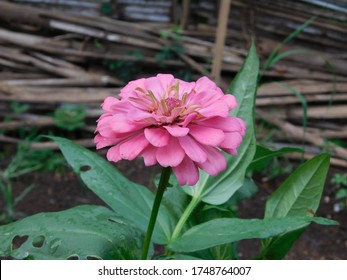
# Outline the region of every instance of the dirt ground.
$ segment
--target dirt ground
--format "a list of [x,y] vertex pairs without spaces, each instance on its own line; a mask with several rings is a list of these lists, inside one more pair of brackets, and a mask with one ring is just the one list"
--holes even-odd
[[[86,188],[76,175],[68,168],[62,173],[51,172],[42,174],[34,173],[25,176],[15,184],[15,191],[18,192],[29,184],[35,183],[37,186],[18,206],[16,210],[24,213],[30,215],[40,212],[58,211],[73,207],[82,204],[104,204],[99,198]],[[331,218],[339,222],[340,226],[321,226],[313,224],[309,228],[295,244],[291,251],[286,258],[298,260],[311,259],[315,260],[322,259],[347,259],[347,210],[338,213],[334,212],[333,207],[335,201],[335,186],[329,183],[325,186],[325,189],[321,205],[317,213],[318,216]],[[258,183],[259,187],[258,193],[250,199],[242,201],[239,206],[239,215],[243,218],[261,218],[264,212],[265,202],[270,193],[274,190],[274,186],[278,186],[279,182],[270,181],[265,183]],[[151,179],[160,170],[157,168],[148,168],[143,165],[140,159],[133,163],[123,162],[116,164],[117,168],[121,170],[124,175],[141,184],[148,185]],[[241,259],[247,259],[256,255],[259,242],[255,240],[247,240],[241,242],[239,247]],[[0,201],[2,206],[4,201]]]

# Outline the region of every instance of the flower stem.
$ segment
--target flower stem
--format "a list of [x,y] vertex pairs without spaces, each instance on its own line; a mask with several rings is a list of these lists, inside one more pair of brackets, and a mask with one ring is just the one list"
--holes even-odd
[[165,190],[168,185],[169,180],[171,173],[171,167],[167,167],[162,169],[161,175],[158,188],[156,194],[152,209],[152,210],[148,226],[144,242],[144,244],[142,252],[142,260],[146,260],[148,255],[149,246],[150,244],[153,231],[157,217],[162,198]]
[[200,197],[193,197],[189,204],[182,215],[175,228],[171,237],[170,242],[170,243],[176,240],[179,236],[183,228],[183,227],[187,220],[190,216],[193,211],[199,203],[201,201]]

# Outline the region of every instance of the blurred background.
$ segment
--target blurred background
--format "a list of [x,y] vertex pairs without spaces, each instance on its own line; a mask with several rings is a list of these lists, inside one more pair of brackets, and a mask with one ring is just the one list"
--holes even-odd
[[[96,120],[101,113],[100,105],[106,96],[117,96],[119,89],[131,80],[163,73],[171,73],[178,78],[189,81],[204,76],[210,77],[225,91],[239,69],[253,40],[261,60],[261,67],[256,105],[257,135],[259,143],[273,150],[286,146],[303,148],[305,160],[325,150],[332,154],[331,167],[319,215],[340,221],[340,227],[310,227],[287,258],[296,259],[347,259],[347,51],[347,0],[317,0],[227,0],[215,1],[193,0],[90,0],[86,1],[60,0],[2,0],[0,6],[0,219],[4,223],[41,211],[59,211],[82,203],[101,203],[96,196],[88,191],[66,165],[55,144],[39,135],[55,135],[69,138],[84,146],[96,150],[93,141]],[[257,193],[240,202],[237,207],[241,217],[261,217],[266,197],[291,173],[302,159],[302,154],[291,153],[272,161],[267,169],[253,173],[258,186]],[[144,167],[141,159],[133,162],[123,162],[115,164],[128,177],[137,182],[154,188],[152,181],[158,169]],[[253,243],[246,243],[244,258],[251,254]]]

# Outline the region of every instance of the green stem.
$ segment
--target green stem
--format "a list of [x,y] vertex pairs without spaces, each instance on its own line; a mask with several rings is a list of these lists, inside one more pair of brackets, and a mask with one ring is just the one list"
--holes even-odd
[[168,168],[163,168],[161,175],[159,184],[155,198],[153,205],[151,214],[146,234],[142,253],[142,260],[146,260],[147,259],[149,247],[151,242],[151,238],[153,233],[153,231],[157,217],[162,198],[165,190],[168,185],[169,180],[171,173],[171,167],[166,167]]
[[176,240],[179,236],[182,230],[184,225],[189,217],[201,200],[200,201],[200,197],[193,197],[189,204],[182,215],[175,228],[171,237],[170,242],[170,243]]

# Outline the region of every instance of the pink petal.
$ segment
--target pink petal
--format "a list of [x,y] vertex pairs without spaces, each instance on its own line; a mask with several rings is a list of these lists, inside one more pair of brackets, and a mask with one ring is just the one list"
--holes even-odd
[[137,109],[146,111],[150,111],[153,107],[153,105],[152,101],[146,98],[142,97],[130,97],[127,99],[131,105]]
[[225,137],[223,141],[218,145],[220,148],[235,149],[240,145],[242,141],[242,137],[240,133],[238,132],[227,132],[226,134],[225,132]]
[[185,93],[188,94],[190,94],[194,88],[195,86],[195,82],[189,82],[181,81],[180,79],[179,84],[179,97],[182,98]]
[[212,90],[215,90],[217,87],[217,85],[211,80],[207,77],[206,76],[199,78],[196,82],[195,90],[198,92],[204,92]]
[[218,101],[217,101],[208,106],[201,108],[199,111],[200,114],[207,118],[215,117],[218,116],[223,117],[227,117],[229,114],[229,110],[228,106],[224,101],[220,100]]
[[156,164],[157,163],[156,156],[156,150],[158,149],[150,145],[148,145],[140,154],[139,156],[142,156],[144,158],[144,162],[146,166],[152,166]]
[[140,134],[120,144],[119,152],[122,159],[131,160],[132,160],[138,156],[149,144],[148,140],[145,137],[143,133]]
[[175,174],[180,185],[182,186],[187,184],[188,185],[192,186],[196,184],[198,182],[199,178],[199,174],[198,169],[194,162],[187,157],[185,157],[179,166],[173,167],[173,171]]
[[145,89],[145,78],[141,78],[133,81],[130,81],[127,85],[122,88],[119,95],[121,96],[119,97],[126,98],[132,96],[136,97],[138,95],[137,90],[137,88]]
[[147,128],[144,130],[144,134],[146,138],[153,146],[157,147],[161,147],[165,146],[169,143],[170,137],[169,133],[164,129],[162,128]]
[[104,137],[117,137],[117,132],[112,129],[111,124],[116,121],[117,121],[117,116],[111,116],[113,115],[102,118],[100,118],[98,122],[97,129],[96,129],[99,133],[101,135]]
[[152,117],[152,114],[142,110],[133,110],[129,112],[128,111],[127,118],[128,119],[132,121],[143,121],[147,119]]
[[162,86],[161,82],[160,81],[157,77],[150,77],[145,80],[145,84],[146,90],[151,90],[154,94],[154,95],[158,101],[161,100],[162,97],[166,92]]
[[243,121],[236,117],[230,116],[226,118],[219,117],[215,117],[200,121],[199,122],[198,124],[204,126],[220,129],[226,132],[240,132],[240,133],[245,130],[245,125]]
[[179,141],[181,146],[184,150],[185,152],[190,158],[191,159],[196,162],[205,162],[207,159],[207,154],[198,142],[188,135],[188,136],[178,138]]
[[207,153],[207,160],[203,163],[198,163],[198,166],[207,173],[213,176],[215,176],[226,168],[226,160],[222,152],[213,147],[210,147],[206,146],[205,149]]
[[231,155],[236,156],[238,155],[238,153],[236,149],[231,149],[221,148],[222,150]]
[[236,99],[235,96],[234,96],[230,94],[225,94],[223,100],[224,98],[224,100],[228,106],[229,110],[231,110],[237,107],[238,104]]
[[122,115],[117,115],[114,119],[110,125],[113,131],[117,132],[118,133],[126,133],[128,132],[140,130],[145,127],[149,125],[147,124],[149,123],[141,122],[130,121],[126,116]]
[[157,160],[161,166],[166,167],[170,166],[173,167],[179,165],[182,161],[185,156],[185,154],[177,139],[173,137],[170,137],[170,140],[167,146],[163,147],[157,149],[156,156]]
[[113,97],[106,97],[104,101],[101,106],[103,110],[110,112],[113,111],[113,106],[120,102],[117,98]]
[[213,128],[205,127],[197,125],[190,124],[189,127],[190,131],[189,134],[193,136],[196,140],[203,144],[211,146],[218,146],[224,139],[224,133],[222,130]]
[[122,159],[121,155],[120,157],[119,147],[120,149],[119,145],[115,146],[114,146],[109,149],[106,156],[108,161],[118,162],[118,161]]
[[159,74],[156,76],[158,80],[159,80],[161,84],[163,89],[167,89],[172,85],[174,84],[174,76],[170,74]]
[[164,127],[172,136],[177,137],[182,137],[187,135],[189,131],[189,128],[177,126],[178,125],[171,125],[169,126],[164,126]]
[[184,127],[185,127],[191,122],[197,118],[197,113],[191,113],[187,115],[182,122],[178,123],[179,124]]
[[117,144],[120,140],[121,139],[113,138],[103,137],[102,135],[98,134],[97,134],[94,139],[94,141],[96,144],[96,149],[100,149],[105,147]]

